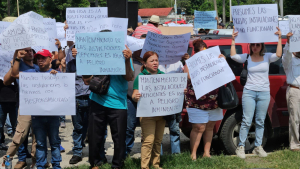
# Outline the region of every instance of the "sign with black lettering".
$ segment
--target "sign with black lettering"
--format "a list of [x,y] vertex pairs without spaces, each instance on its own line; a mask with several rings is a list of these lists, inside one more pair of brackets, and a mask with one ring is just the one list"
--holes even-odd
[[20,98],[20,115],[38,115],[42,116],[71,115],[75,115],[76,111],[75,102],[75,73],[58,73],[55,75],[49,73],[32,73],[20,72],[19,77],[19,82],[20,92],[19,90]]
[[154,33],[149,31],[147,34],[141,55],[142,58],[147,51],[152,51],[157,53],[159,57],[159,63],[160,65],[171,64],[178,62],[187,51],[190,38],[191,34],[189,33],[178,35],[163,35]]
[[290,32],[294,33],[293,34],[293,36],[291,36],[290,41],[289,51],[292,52],[299,52],[300,50],[300,15],[289,15],[289,22]]
[[235,76],[232,71],[227,62],[224,58],[219,58],[220,52],[219,46],[216,46],[197,53],[187,60],[186,61],[187,67],[188,67],[191,80],[195,93],[197,99],[198,99],[204,95],[236,79]]
[[49,46],[49,38],[48,33],[43,23],[43,16],[40,15],[34,12],[31,11],[21,15],[11,24],[10,24],[8,28],[3,31],[0,35],[1,48],[8,51],[13,51],[17,49],[20,49],[35,46]]
[[78,51],[76,58],[76,66],[78,75],[126,75],[125,66],[125,59],[122,52],[125,48],[125,43],[124,36],[123,32],[118,32],[110,32],[88,33],[82,33],[76,34],[76,48]]
[[181,112],[182,110],[184,99],[184,90],[187,85],[187,73],[177,73],[175,74],[170,74],[148,75],[139,75],[139,92],[141,95],[140,99],[138,103],[137,112],[137,117],[148,117],[163,116],[175,114]]
[[14,52],[8,51],[0,50],[0,79],[2,79],[3,81],[3,79],[6,74],[10,69],[11,67],[11,63],[9,62],[11,62],[13,58]]
[[277,30],[276,28],[278,25],[278,11],[277,4],[261,4],[259,5],[251,5],[233,6],[231,7],[233,22],[236,31],[240,32],[239,33],[235,40],[237,44],[238,43],[252,43],[273,42],[278,42],[278,35],[274,35]]

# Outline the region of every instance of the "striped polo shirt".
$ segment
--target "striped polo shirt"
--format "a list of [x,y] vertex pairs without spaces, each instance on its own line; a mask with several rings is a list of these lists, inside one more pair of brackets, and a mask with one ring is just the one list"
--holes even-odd
[[153,32],[157,34],[162,34],[162,32],[156,27],[152,24],[150,23],[146,24],[148,25],[144,25],[137,27],[132,36],[136,38],[140,39],[141,35],[146,34],[147,34],[148,31]]

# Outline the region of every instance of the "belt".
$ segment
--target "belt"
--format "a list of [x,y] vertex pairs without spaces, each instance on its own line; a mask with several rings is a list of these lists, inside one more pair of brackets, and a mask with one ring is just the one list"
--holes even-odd
[[300,88],[293,85],[289,85],[289,87],[293,88],[300,89]]
[[76,96],[76,99],[85,100],[89,100],[89,95],[83,95],[79,96]]

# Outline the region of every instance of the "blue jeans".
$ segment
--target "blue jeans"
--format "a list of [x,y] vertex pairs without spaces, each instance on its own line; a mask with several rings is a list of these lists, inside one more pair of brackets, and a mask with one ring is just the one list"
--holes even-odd
[[66,120],[65,121],[65,116],[59,116],[60,123],[61,122],[65,122]]
[[13,130],[10,120],[9,116],[7,116],[5,123],[6,123],[5,126],[7,130],[7,134],[13,134]]
[[26,159],[27,155],[31,154],[28,152],[28,137],[29,133],[26,137],[26,139],[24,141],[19,147],[17,151],[18,151],[18,157],[19,161],[26,162]]
[[269,105],[270,99],[270,92],[268,91],[254,91],[244,88],[242,97],[243,115],[242,123],[241,125],[239,139],[240,141],[238,146],[245,146],[245,142],[254,116],[255,114],[255,135],[256,137],[255,142],[255,146],[257,147],[262,145],[262,141],[264,132],[264,122],[267,114],[267,110]]
[[[172,115],[174,116],[165,122],[168,123],[170,134],[171,153],[174,154],[179,154],[180,152],[180,132],[179,123],[176,118],[176,115]],[[163,149],[161,145],[161,155],[163,155]]]
[[36,149],[36,164],[38,169],[42,169],[46,168],[44,167],[47,162],[47,136],[48,136],[51,148],[51,154],[52,156],[51,161],[53,169],[61,169],[60,163],[62,160],[60,152],[60,145],[61,143],[59,137],[59,127],[60,125],[59,116],[32,116],[32,123],[33,131],[36,137],[37,144]]
[[135,135],[135,129],[138,122],[138,118],[136,116],[137,105],[132,101],[129,99],[127,99],[128,106],[127,115],[127,125],[126,134],[126,138],[125,143],[126,141],[126,146],[125,159],[127,155],[130,154],[131,150],[134,145]]
[[0,104],[0,143],[4,143],[5,139],[4,132],[4,127],[7,116],[7,114],[9,115],[11,124],[13,129],[13,133],[15,132],[17,120],[18,112],[18,108],[16,103],[12,102],[5,102],[1,103]]

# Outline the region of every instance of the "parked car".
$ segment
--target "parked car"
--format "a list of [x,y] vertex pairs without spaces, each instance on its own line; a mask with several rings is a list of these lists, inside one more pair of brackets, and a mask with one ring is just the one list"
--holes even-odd
[[[211,36],[207,35],[200,38],[209,40],[204,40],[208,47],[219,46],[222,54],[224,54],[228,63],[236,77],[236,80],[232,82],[239,97],[239,105],[237,108],[229,110],[223,110],[224,117],[223,120],[217,122],[214,128],[214,134],[217,135],[222,147],[227,154],[235,154],[235,151],[239,142],[239,133],[242,120],[242,116],[243,112],[241,102],[243,87],[239,81],[241,72],[243,68],[243,64],[237,63],[230,58],[231,40],[231,36],[219,36],[213,35]],[[263,146],[266,144],[267,138],[277,135],[288,130],[289,116],[286,99],[286,88],[287,90],[286,76],[282,64],[282,58],[277,61],[270,64],[269,70],[270,90],[271,98],[265,122],[265,129],[263,141]],[[247,153],[251,152],[254,148],[255,134],[255,123],[253,122],[249,131],[248,137],[246,141],[245,149]],[[191,123],[189,123],[188,115],[185,109],[182,110],[182,121],[180,125],[183,133],[188,137],[192,128]],[[249,44],[243,43],[236,43],[236,50],[238,54],[249,53]],[[277,43],[265,43],[266,47],[266,52],[276,53]],[[188,53],[192,56],[194,54],[193,49],[193,45],[192,43],[194,39],[191,39],[189,43]],[[283,48],[286,43],[286,39],[284,36],[282,40]]]
[[[177,19],[177,24],[186,24],[186,21],[183,19]],[[172,18],[172,20],[165,22],[164,23],[164,24],[175,23],[176,23],[174,18],[173,20]]]

